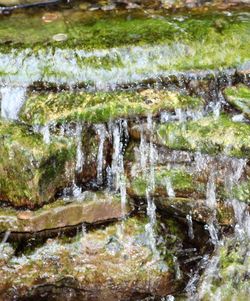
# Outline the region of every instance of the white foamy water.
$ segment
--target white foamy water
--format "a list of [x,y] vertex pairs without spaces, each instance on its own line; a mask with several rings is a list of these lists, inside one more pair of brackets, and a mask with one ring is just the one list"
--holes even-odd
[[5,86],[0,89],[1,99],[1,117],[7,119],[13,120],[17,120],[18,119],[18,115],[21,108],[25,101],[26,91],[26,87],[19,87]]

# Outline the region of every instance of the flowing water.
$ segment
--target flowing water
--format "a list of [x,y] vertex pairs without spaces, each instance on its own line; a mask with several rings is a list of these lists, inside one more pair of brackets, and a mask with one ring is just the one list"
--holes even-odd
[[[0,277],[4,282],[0,286],[0,300],[19,300],[53,297],[71,300],[136,300],[245,301],[249,297],[250,249],[250,220],[249,197],[250,190],[249,139],[249,55],[245,54],[248,42],[246,25],[249,21],[249,11],[229,12],[215,11],[187,13],[181,11],[172,16],[165,8],[158,11],[154,6],[148,11],[140,8],[139,4],[129,3],[124,11],[124,1],[110,5],[81,3],[67,10],[51,8],[51,12],[44,10],[31,18],[32,22],[18,38],[14,35],[15,22],[28,13],[17,12],[5,20],[0,18],[0,85],[1,108],[0,129],[0,235]],[[34,45],[30,37],[38,29],[42,42],[34,35]],[[245,89],[241,96],[233,97],[236,89]],[[168,6],[171,1],[161,1],[162,6]],[[7,31],[10,26],[14,37]],[[50,29],[52,37],[46,39]],[[230,33],[227,41],[224,36]]]

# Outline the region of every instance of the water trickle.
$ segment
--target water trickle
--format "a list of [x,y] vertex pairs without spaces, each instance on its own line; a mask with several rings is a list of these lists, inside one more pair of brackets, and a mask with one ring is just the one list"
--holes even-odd
[[26,92],[26,87],[17,87],[5,86],[7,87],[2,87],[0,91],[1,93],[1,117],[12,120],[17,120],[19,112],[25,100]]
[[213,243],[211,244],[218,245],[219,241],[218,234],[218,232],[215,226],[213,221],[210,222],[203,227],[209,232],[211,242]]
[[193,226],[192,216],[188,214],[186,217],[187,222],[188,226],[188,235],[190,239],[194,239],[194,235]]
[[214,171],[211,171],[209,176],[207,184],[206,199],[206,204],[209,208],[214,209],[216,205],[216,188],[215,179],[215,175]]
[[[147,204],[147,214],[149,219],[149,223],[145,227],[145,231],[148,239],[148,243],[154,256],[156,260],[159,256],[156,246],[156,237],[155,233],[156,217],[156,208],[153,197],[152,195],[155,189],[155,182],[154,165],[157,160],[157,156],[152,139],[153,135],[154,126],[152,116],[150,113],[147,117],[147,131],[149,134],[150,140],[148,145],[145,140],[144,133],[143,125],[141,125],[140,156],[140,160],[142,171],[144,172],[144,176],[147,180],[146,196]],[[149,169],[149,175],[145,173],[147,173],[147,169]]]
[[107,136],[107,133],[105,125],[101,124],[99,124],[95,126],[96,130],[97,133],[99,138],[99,142],[97,158],[97,183],[98,185],[102,185],[103,183],[103,157],[104,143]]
[[82,134],[83,128],[82,124],[78,123],[77,122],[76,129],[76,134],[75,132],[77,146],[76,155],[76,163],[75,168],[78,173],[80,173],[82,170],[84,162],[84,156],[82,148]]
[[2,244],[6,243],[11,233],[11,231],[7,230],[9,231],[6,231],[2,240],[1,243]]
[[165,180],[165,182],[167,194],[170,198],[174,198],[175,197],[175,193],[172,185],[171,180],[169,177],[166,177]]
[[120,120],[112,126],[110,127],[112,128],[113,146],[112,164],[111,168],[112,180],[112,184],[113,188],[117,191],[120,191],[121,199],[121,204],[122,210],[124,214],[122,215],[125,215],[125,209],[127,200],[126,193],[126,181],[124,168],[123,155],[123,144],[122,140],[124,133],[126,136],[128,131],[127,128],[127,122],[124,120]]
[[49,125],[47,125],[43,126],[40,130],[41,135],[42,133],[44,143],[49,144],[50,142],[50,130]]

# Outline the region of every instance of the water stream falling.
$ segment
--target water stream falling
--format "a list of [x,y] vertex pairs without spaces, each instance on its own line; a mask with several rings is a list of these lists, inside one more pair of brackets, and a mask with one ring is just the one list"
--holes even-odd
[[121,206],[123,214],[124,215],[125,215],[125,211],[127,200],[126,185],[126,181],[124,167],[123,150],[123,135],[128,136],[127,120],[120,120],[119,121],[111,125],[112,136],[113,140],[113,150],[111,170],[112,178],[112,186],[114,187],[115,191],[119,191],[120,192],[121,200]]
[[84,162],[84,156],[82,148],[82,139],[83,125],[81,123],[77,123],[76,128],[76,134],[75,132],[76,138],[77,147],[76,152],[76,163],[75,168],[77,173],[80,173],[82,171]]
[[150,138],[149,144],[146,142],[143,125],[141,125],[140,136],[140,158],[141,168],[144,174],[144,178],[146,179],[147,185],[146,190],[147,210],[147,214],[149,219],[149,223],[145,227],[146,234],[148,239],[148,243],[151,249],[154,258],[157,259],[159,255],[156,246],[156,237],[155,233],[156,219],[156,208],[153,195],[155,188],[155,174],[154,170],[155,166],[155,162],[157,161],[157,154],[152,141],[154,130],[154,125],[152,115],[149,114],[147,117],[146,131]]
[[102,185],[103,183],[103,161],[104,143],[107,136],[107,133],[105,125],[101,124],[99,124],[95,126],[97,134],[99,138],[98,152],[97,157],[97,183],[98,185]]

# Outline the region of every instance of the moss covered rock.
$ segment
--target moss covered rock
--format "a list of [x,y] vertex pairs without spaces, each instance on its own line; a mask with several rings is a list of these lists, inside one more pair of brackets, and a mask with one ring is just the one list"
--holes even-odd
[[88,93],[84,92],[74,93],[68,92],[56,93],[52,93],[40,95],[34,94],[29,97],[20,112],[20,118],[26,123],[36,125],[43,125],[52,123],[57,124],[73,121],[83,121],[93,123],[99,123],[106,122],[123,117],[145,116],[149,113],[156,115],[162,110],[174,111],[177,108],[194,110],[202,107],[203,103],[202,99],[163,90],[160,91],[148,89],[140,92],[106,92]]
[[64,139],[53,139],[50,144],[44,143],[42,135],[34,133],[24,126],[2,121],[0,121],[0,136],[1,140],[0,149],[0,197],[1,201],[7,201],[13,205],[18,206],[27,206],[31,208],[49,201],[55,194],[59,190],[70,181],[67,176],[67,165],[70,171],[70,166],[75,156],[75,148],[72,141]]
[[157,130],[156,142],[173,149],[187,150],[194,151],[199,151],[203,153],[214,154],[222,153],[229,156],[242,157],[249,157],[250,153],[250,135],[249,137],[250,128],[249,124],[239,122],[235,122],[227,115],[223,114],[218,118],[211,116],[205,117],[197,121],[189,121],[185,123],[177,122],[160,125]]
[[224,91],[225,96],[229,103],[242,112],[246,117],[250,119],[250,88],[246,86],[242,85],[238,85],[238,86],[226,88]]

